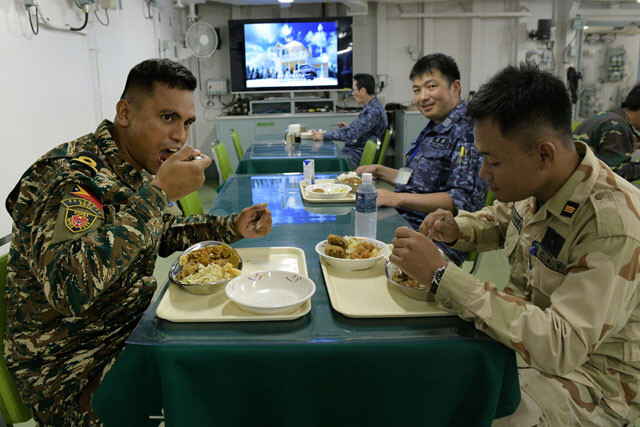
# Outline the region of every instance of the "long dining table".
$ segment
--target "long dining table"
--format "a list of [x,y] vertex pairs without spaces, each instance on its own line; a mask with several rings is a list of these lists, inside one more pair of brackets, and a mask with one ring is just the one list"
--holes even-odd
[[245,152],[236,169],[236,174],[261,174],[295,172],[303,172],[303,159],[313,159],[315,164],[315,172],[350,171],[350,166],[347,157],[341,153],[337,145],[332,141],[319,141],[303,140],[298,143],[286,142],[282,140],[256,140]]
[[[231,214],[255,203],[268,202],[273,218],[273,229],[268,236],[257,239],[244,239],[231,245],[236,248],[297,247],[304,251],[308,275],[317,286],[308,314],[288,321],[222,322],[173,322],[159,318],[156,311],[169,286],[165,278],[157,278],[164,283],[160,296],[150,305],[94,396],[93,407],[106,426],[157,426],[160,418],[169,426],[415,426],[489,426],[494,418],[511,414],[521,400],[514,352],[476,329],[472,324],[454,316],[391,318],[352,318],[341,314],[332,307],[315,244],[330,234],[353,235],[354,204],[336,203],[308,203],[301,196],[299,186],[302,174],[257,175],[236,175],[227,180],[208,213],[216,215]],[[378,208],[377,239],[390,244],[397,227],[405,225],[403,218],[392,208]],[[336,173],[319,178],[335,177]]]

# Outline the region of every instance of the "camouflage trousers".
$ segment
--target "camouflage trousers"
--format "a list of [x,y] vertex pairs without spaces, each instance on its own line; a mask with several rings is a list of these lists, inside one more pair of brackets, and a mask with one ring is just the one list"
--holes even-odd
[[521,395],[521,401],[515,412],[508,416],[494,420],[492,427],[524,427],[541,426],[545,427],[568,426],[591,426],[598,427],[631,425],[629,421],[616,415],[611,411],[594,402],[586,386],[564,379],[544,374],[537,370],[530,368],[519,368],[519,376]]
[[100,384],[106,371],[102,375],[97,376],[84,387],[81,392],[76,394],[62,393],[47,397],[29,405],[33,418],[39,426],[66,427],[87,427],[104,426],[94,412],[91,404],[93,395]]

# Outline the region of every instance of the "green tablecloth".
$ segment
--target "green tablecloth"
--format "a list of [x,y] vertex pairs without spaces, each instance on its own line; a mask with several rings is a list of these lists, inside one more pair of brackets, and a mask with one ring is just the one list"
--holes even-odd
[[[303,173],[302,158],[280,158],[258,159],[243,159],[239,163],[235,172],[237,174],[263,174],[293,172]],[[347,157],[336,157],[326,158],[314,158],[315,173],[330,172],[343,172],[351,170]]]
[[[234,176],[226,182],[210,211],[217,215],[235,212],[252,203],[268,201],[274,220],[273,232],[265,238],[243,240],[232,245],[238,247],[294,246],[304,249],[309,276],[317,285],[310,313],[298,319],[284,322],[208,323],[173,323],[157,318],[154,313],[160,298],[150,306],[93,398],[94,409],[107,426],[158,425],[158,420],[148,420],[149,415],[159,416],[163,407],[166,426],[196,426],[205,425],[238,426],[252,425],[305,426],[349,425],[390,426],[428,425],[433,426],[489,426],[494,418],[514,412],[520,397],[514,352],[475,329],[473,325],[456,317],[377,319],[350,319],[332,310],[314,245],[329,233],[353,234],[353,211],[341,205],[308,206],[301,200],[297,185],[301,175],[255,176]],[[394,209],[383,208],[378,211],[378,239],[390,243],[396,227],[405,223]]]

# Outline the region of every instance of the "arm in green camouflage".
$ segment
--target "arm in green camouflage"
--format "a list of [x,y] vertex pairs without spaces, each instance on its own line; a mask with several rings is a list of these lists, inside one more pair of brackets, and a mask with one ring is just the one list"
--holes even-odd
[[165,257],[170,255],[176,251],[182,251],[186,249],[191,245],[201,241],[210,240],[216,240],[228,243],[232,243],[241,239],[241,236],[236,233],[235,228],[235,223],[239,215],[238,213],[223,217],[217,217],[210,215],[194,215],[187,217],[176,217],[165,213],[163,219],[164,223],[163,228],[163,237],[159,249],[159,255]]
[[452,265],[448,267],[438,289],[437,300],[442,301],[447,299],[453,302],[452,310],[465,319],[473,321],[477,328],[520,353],[529,366],[551,374],[565,375],[584,363],[605,339],[621,330],[629,318],[635,306],[639,270],[637,261],[640,254],[640,245],[638,241],[627,236],[597,238],[595,231],[583,235],[572,249],[566,275],[550,297],[551,305],[544,310],[523,299],[497,290],[493,284],[479,281],[473,276]]
[[488,206],[475,213],[471,213],[466,211],[460,211],[456,218],[461,233],[459,239],[453,247],[458,250],[483,252],[501,248],[504,243],[507,228],[510,220],[513,205],[500,202],[495,202],[492,206]]
[[28,246],[32,249],[33,273],[43,285],[48,302],[59,312],[66,315],[76,315],[88,308],[104,291],[117,281],[127,281],[126,272],[142,251],[157,247],[162,233],[162,214],[169,201],[161,190],[154,186],[145,184],[129,198],[116,206],[105,205],[103,217],[95,219],[85,231],[71,234],[65,228],[64,222],[67,217],[63,209],[63,201],[77,183],[92,190],[100,186],[101,175],[92,178],[74,169],[53,181],[41,205],[34,206],[34,212],[31,218],[30,236],[20,236],[32,240]]
[[601,125],[604,129],[600,135],[598,157],[606,163],[610,168],[614,169],[626,162],[630,161],[634,147],[635,137],[631,129],[628,125],[617,122],[612,122],[609,126]]

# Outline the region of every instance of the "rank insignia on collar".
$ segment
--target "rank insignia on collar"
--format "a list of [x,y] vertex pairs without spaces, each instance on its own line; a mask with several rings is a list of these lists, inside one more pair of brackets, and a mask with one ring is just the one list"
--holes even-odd
[[62,204],[66,207],[64,222],[65,226],[73,233],[83,232],[91,228],[98,218],[103,219],[104,215],[101,209],[96,204],[91,201],[81,197],[74,197],[62,200]]
[[571,201],[568,201],[565,205],[561,213],[562,216],[568,217],[570,218],[574,214],[576,210],[579,206],[579,204]]

